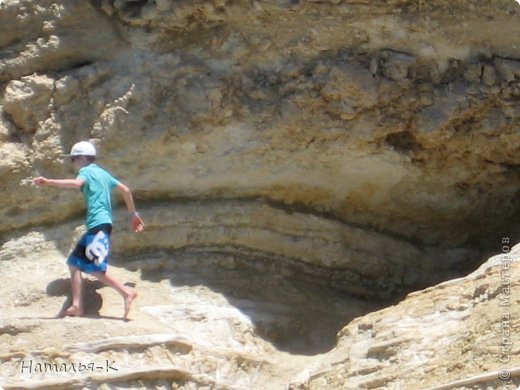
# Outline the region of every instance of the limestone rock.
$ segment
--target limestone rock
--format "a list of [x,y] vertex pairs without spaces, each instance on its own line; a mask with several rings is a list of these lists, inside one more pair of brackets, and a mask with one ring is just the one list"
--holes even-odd
[[416,59],[412,56],[402,53],[393,52],[388,50],[382,52],[380,56],[380,62],[381,72],[384,76],[396,81],[402,81],[413,76]]
[[26,134],[33,134],[42,121],[48,118],[52,109],[52,98],[54,90],[54,79],[44,76],[35,75],[23,77],[20,81],[16,80],[9,83],[5,89],[4,98],[4,110],[12,119],[17,126]]
[[[141,295],[133,305],[130,322],[118,321],[118,312],[122,310],[121,297],[86,277],[85,288],[87,318],[52,318],[67,303],[68,282],[64,253],[60,239],[74,230],[70,224],[51,230],[43,230],[14,238],[0,247],[0,270],[3,276],[0,324],[0,385],[5,389],[24,388],[124,386],[199,388],[205,386],[219,388],[294,389],[416,388],[421,389],[463,388],[468,385],[508,390],[519,385],[517,320],[518,316],[520,244],[513,247],[505,238],[502,250],[469,275],[412,293],[399,302],[384,308],[384,302],[366,302],[336,292],[310,278],[287,262],[263,263],[256,258],[205,251],[158,253],[118,259],[112,271],[119,279],[135,284]],[[19,288],[21,277],[27,287]]]
[[475,63],[473,64],[469,64],[464,74],[465,79],[470,82],[477,83],[479,83],[481,79],[482,75],[482,71],[483,67],[481,63]]
[[[0,5],[0,259],[6,300],[0,300],[2,377],[10,378],[3,386],[92,387],[126,387],[141,381],[143,387],[226,388],[298,387],[307,388],[422,388],[438,384],[429,379],[443,375],[450,381],[501,369],[492,355],[498,351],[492,332],[500,328],[497,266],[484,273],[423,289],[471,273],[496,249],[505,232],[513,243],[520,240],[518,224],[520,57],[518,7],[513,0],[459,0],[325,1],[133,0],[59,1],[4,0]],[[30,186],[32,176],[69,177],[74,174],[63,155],[76,140],[98,138],[99,162],[131,187],[149,229],[137,237],[119,229],[114,232],[115,272],[157,294],[145,294],[134,323],[113,325],[117,299],[88,280],[89,312],[101,324],[91,334],[92,318],[56,320],[36,318],[64,304],[68,275],[62,264],[84,211],[80,192]],[[58,364],[109,358],[116,355],[122,371],[75,376],[39,375],[29,378],[19,374],[20,361],[40,358]],[[421,290],[392,307],[376,312],[415,290]],[[123,210],[116,210],[118,227],[127,222]],[[492,389],[506,384],[479,377]],[[511,349],[511,361],[516,364],[518,349]]]
[[328,78],[320,92],[327,103],[327,112],[344,120],[354,119],[359,112],[369,109],[376,105],[377,101],[377,86],[373,78],[362,67],[361,69],[347,66],[342,68],[333,68],[327,71]]
[[517,345],[520,340],[516,332],[518,309],[512,305],[520,299],[517,279],[519,274],[520,244],[513,247],[506,245],[507,251],[495,256],[482,265],[481,269],[466,277],[449,281],[425,290],[413,293],[397,305],[355,320],[338,334],[338,345],[329,355],[328,362],[315,368],[304,382],[295,383],[289,388],[320,388],[325,382],[329,388],[355,389],[360,388],[429,388],[433,389],[462,388],[466,385],[487,388],[512,389],[520,383],[519,372],[515,368],[520,360]]
[[520,78],[520,61],[516,61],[511,59],[501,58],[495,58],[494,63],[496,69],[500,76],[502,80],[509,82],[514,82],[516,78]]
[[489,65],[485,65],[483,68],[482,75],[482,82],[487,86],[493,86],[496,82],[497,76],[496,78],[496,73],[495,68]]

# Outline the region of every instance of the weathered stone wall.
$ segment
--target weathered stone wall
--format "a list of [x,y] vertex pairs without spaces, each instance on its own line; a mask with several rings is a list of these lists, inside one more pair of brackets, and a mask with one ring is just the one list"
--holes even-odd
[[[258,273],[273,267],[284,274],[363,297],[384,299],[461,274],[483,260],[479,253],[495,247],[506,234],[513,243],[520,239],[518,224],[520,179],[520,8],[514,0],[390,0],[386,1],[310,0],[177,0],[126,0],[56,1],[4,0],[0,5],[0,257],[6,274],[42,255],[66,254],[83,211],[82,198],[77,192],[30,186],[33,176],[66,177],[73,175],[68,161],[61,156],[79,139],[98,138],[100,162],[133,188],[139,208],[148,226],[144,234],[136,237],[116,229],[114,251],[116,258],[127,255],[162,278],[161,270],[173,259],[196,256],[228,266],[246,259]],[[313,363],[301,380],[279,379],[286,386],[318,388],[325,383],[338,388],[380,387],[387,383],[405,388],[434,383],[421,378],[421,366],[412,366],[418,379],[402,382],[390,372],[405,372],[411,363],[408,346],[413,344],[421,358],[444,374],[442,346],[457,341],[450,372],[465,374],[452,365],[468,347],[467,362],[480,354],[455,336],[466,329],[480,342],[472,326],[497,328],[496,289],[481,286],[477,278],[417,294],[396,309],[395,321],[387,320],[394,308],[353,323],[340,334],[340,343],[322,364]],[[202,376],[159,366],[141,375],[153,382],[155,374],[191,383],[221,386],[222,382]],[[432,353],[425,335],[418,331],[408,339],[390,331],[397,326],[428,327],[441,332]],[[243,355],[233,357],[228,379],[236,384],[259,383],[236,368]],[[33,295],[24,291],[20,304],[0,301],[0,313],[15,312],[25,305],[30,308]],[[187,331],[203,314],[182,315]],[[134,354],[140,358],[156,344],[137,338],[145,347]],[[3,359],[15,371],[17,351]],[[255,330],[249,324],[236,335],[240,340]],[[337,355],[354,352],[354,360],[337,359]],[[493,370],[500,366],[479,361],[482,369]],[[485,357],[496,351],[496,344],[488,342]],[[495,286],[498,273],[482,276]],[[254,361],[249,369],[259,371],[265,362]],[[464,296],[446,306],[451,293]],[[230,316],[228,329],[243,320]],[[124,212],[118,211],[118,226],[125,223]],[[121,380],[124,384],[136,379],[133,373]],[[457,326],[443,329],[445,318]],[[426,312],[415,313],[415,305],[426,307]],[[141,322],[139,332],[153,331]],[[53,332],[38,322],[43,334]],[[401,371],[394,370],[396,361],[403,362]],[[89,378],[73,384],[90,385]],[[479,323],[486,312],[492,319]]]
[[518,9],[512,1],[480,2],[320,2],[221,1],[141,2],[126,1],[54,2],[7,1],[2,6],[2,53],[0,72],[3,92],[0,121],[2,199],[0,233],[68,220],[80,214],[81,198],[71,192],[31,188],[28,179],[36,174],[61,177],[73,174],[61,156],[78,139],[99,138],[100,160],[134,189],[139,203],[153,204],[174,199],[257,199],[297,208],[350,225],[413,242],[417,249],[438,246],[458,251],[461,265],[472,256],[468,248],[493,237],[497,227],[506,225],[517,209],[519,153],[518,118],[520,55],[516,39]]

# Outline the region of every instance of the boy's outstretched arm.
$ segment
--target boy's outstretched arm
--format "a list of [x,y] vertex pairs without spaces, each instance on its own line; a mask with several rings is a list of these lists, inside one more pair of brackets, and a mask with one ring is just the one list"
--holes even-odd
[[40,176],[32,179],[32,181],[35,185],[42,186],[52,186],[62,188],[80,188],[84,184],[84,180],[80,179],[49,179]]
[[131,225],[134,232],[138,233],[143,231],[145,226],[143,221],[139,215],[136,211],[135,206],[132,195],[130,190],[127,186],[120,182],[118,183],[117,188],[123,197],[128,210],[132,214],[131,221]]

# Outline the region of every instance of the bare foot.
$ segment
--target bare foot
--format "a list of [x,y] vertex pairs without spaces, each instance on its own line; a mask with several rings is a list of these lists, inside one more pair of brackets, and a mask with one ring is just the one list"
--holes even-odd
[[84,315],[84,311],[79,308],[75,306],[70,306],[69,308],[65,310],[64,315],[67,316],[76,316],[80,317]]
[[124,298],[124,318],[127,320],[130,309],[132,301],[138,296],[138,294],[135,290],[131,289],[133,290]]

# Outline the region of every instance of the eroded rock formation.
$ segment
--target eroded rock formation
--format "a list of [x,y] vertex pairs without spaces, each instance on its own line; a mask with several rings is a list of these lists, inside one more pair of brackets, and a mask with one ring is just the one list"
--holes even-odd
[[520,385],[518,325],[520,296],[519,274],[520,246],[503,245],[503,250],[467,277],[451,280],[411,294],[399,303],[380,310],[382,302],[359,300],[330,288],[301,272],[280,263],[260,262],[245,254],[246,261],[237,257],[206,251],[148,255],[132,259],[119,259],[113,270],[118,278],[136,284],[141,294],[133,309],[130,322],[121,321],[122,302],[115,292],[90,279],[86,279],[87,318],[52,318],[61,306],[68,307],[68,277],[56,239],[70,230],[71,226],[63,226],[54,231],[34,232],[5,243],[0,249],[3,298],[0,302],[0,385],[7,389],[32,388],[116,388],[127,387],[195,389],[206,387],[220,389],[469,389],[477,388],[515,389]]
[[[133,188],[149,230],[138,238],[120,230],[115,233],[115,259],[132,257],[135,269],[160,275],[175,258],[187,267],[213,263],[225,267],[250,267],[249,275],[268,271],[358,298],[375,300],[371,310],[410,291],[470,272],[484,259],[483,252],[496,251],[505,235],[513,242],[518,241],[520,141],[520,7],[512,0],[477,1],[407,0],[377,1],[241,1],[220,0],[172,1],[39,1],[7,0],[0,3],[0,179],[2,184],[0,239],[4,267],[21,257],[32,258],[31,247],[19,251],[15,244],[38,231],[36,255],[51,249],[58,258],[67,252],[81,213],[82,198],[74,192],[31,187],[30,178],[37,175],[64,177],[73,174],[62,156],[77,139],[98,138],[100,161]],[[370,311],[366,308],[345,315],[344,326],[355,316]],[[319,383],[341,383],[319,374]],[[301,386],[316,386],[312,374]],[[338,330],[339,317],[328,329]],[[270,324],[264,334],[276,333]],[[384,365],[398,358],[384,357]],[[342,360],[338,368],[351,364]]]

